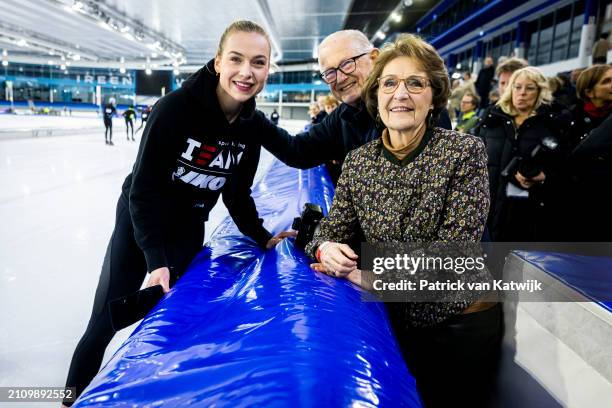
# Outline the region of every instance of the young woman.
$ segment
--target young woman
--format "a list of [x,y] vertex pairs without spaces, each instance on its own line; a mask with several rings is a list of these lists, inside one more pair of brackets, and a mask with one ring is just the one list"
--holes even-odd
[[115,228],[107,250],[89,324],[74,353],[65,387],[75,387],[78,396],[98,371],[107,345],[114,335],[107,306],[108,301],[126,295],[139,289],[146,274],[150,272],[148,286],[161,285],[167,293],[172,272],[179,277],[202,247],[205,221],[220,195],[241,232],[250,237],[262,248],[271,248],[291,233],[283,232],[274,237],[262,226],[250,190],[259,159],[260,146],[252,142],[252,134],[263,128],[267,120],[261,112],[255,110],[255,97],[263,88],[269,72],[271,47],[267,33],[258,25],[249,21],[237,21],[230,25],[222,35],[216,57],[186,81],[181,88],[160,99],[149,117],[132,173],[125,180],[117,207]]

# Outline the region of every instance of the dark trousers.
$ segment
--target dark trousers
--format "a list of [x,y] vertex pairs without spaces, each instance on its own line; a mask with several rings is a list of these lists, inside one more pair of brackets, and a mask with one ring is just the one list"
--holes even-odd
[[395,332],[408,368],[416,380],[418,391],[426,408],[439,407],[488,407],[491,396],[495,393],[503,332],[502,307],[498,304],[488,310],[463,315],[456,315],[435,326],[423,328],[395,328]]
[[110,142],[111,140],[112,142],[112,119],[104,119],[105,131],[105,139]]
[[[121,197],[117,206],[115,227],[106,252],[99,281],[94,300],[93,310],[86,330],[78,344],[73,355],[65,387],[76,387],[76,396],[80,395],[84,389],[99,371],[107,345],[115,334],[111,322],[108,305],[109,301],[139,290],[147,273],[146,261],[134,238],[134,232],[126,198]],[[169,232],[167,235],[173,246],[166,248],[168,261],[178,275],[182,275],[193,258],[201,249],[204,235],[203,222],[193,222],[190,230],[182,234]],[[184,223],[176,222],[175,225],[184,227]]]
[[131,135],[133,140],[134,138],[134,124],[133,120],[127,120],[125,121],[126,125],[126,135],[129,141],[129,136],[130,130],[131,128]]

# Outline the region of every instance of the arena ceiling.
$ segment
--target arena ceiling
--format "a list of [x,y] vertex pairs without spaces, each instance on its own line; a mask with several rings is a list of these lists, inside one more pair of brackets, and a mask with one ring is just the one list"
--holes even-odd
[[316,55],[316,46],[326,35],[343,28],[354,28],[362,30],[371,38],[376,38],[379,28],[396,24],[390,17],[394,10],[414,19],[428,10],[421,3],[433,3],[422,0],[232,0],[39,0],[1,0],[0,5],[0,45],[3,60],[26,63],[136,69],[170,69],[178,64],[183,69],[199,67],[213,56],[220,36],[224,28],[233,21],[240,18],[251,19],[263,25],[271,35],[273,44],[273,55],[279,64],[312,60]]

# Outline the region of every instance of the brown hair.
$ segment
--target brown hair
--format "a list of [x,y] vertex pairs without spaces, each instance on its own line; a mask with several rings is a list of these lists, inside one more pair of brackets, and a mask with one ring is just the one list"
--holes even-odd
[[576,82],[576,90],[578,98],[585,102],[590,102],[590,98],[585,93],[592,90],[595,86],[607,72],[608,70],[612,69],[610,65],[597,64],[590,67],[584,70],[579,76]]
[[502,73],[506,72],[511,74],[520,69],[524,68],[528,66],[528,62],[526,60],[519,58],[510,58],[499,64],[495,72],[497,77]]
[[480,104],[480,97],[477,95],[471,92],[468,92],[464,93],[463,97],[467,96],[471,98],[472,100],[472,104],[477,108]]
[[219,43],[217,50],[216,56],[221,56],[226,41],[230,34],[236,32],[257,33],[265,37],[268,43],[269,47],[269,53],[271,53],[271,42],[269,36],[265,30],[258,24],[254,22],[247,20],[236,20],[226,28],[221,37]]
[[378,80],[387,64],[398,57],[411,57],[421,69],[426,72],[432,88],[432,103],[434,108],[429,120],[428,126],[435,124],[440,113],[446,106],[450,92],[450,86],[448,74],[443,60],[437,52],[435,48],[418,36],[411,34],[401,34],[394,42],[385,45],[375,61],[374,66],[367,79],[362,92],[362,97],[370,114],[375,118],[377,114],[378,102],[377,103]]

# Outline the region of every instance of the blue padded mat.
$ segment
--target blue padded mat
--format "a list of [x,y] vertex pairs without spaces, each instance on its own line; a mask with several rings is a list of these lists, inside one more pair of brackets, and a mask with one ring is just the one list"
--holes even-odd
[[[413,378],[408,372],[391,330],[382,303],[362,302],[360,290],[348,282],[312,272],[305,254],[293,247],[292,241],[285,240],[274,250],[264,251],[238,232],[231,219],[227,219],[217,229],[210,244],[196,257],[188,271],[165,298],[154,308],[91,383],[74,406],[81,407],[157,406],[170,407],[202,406],[231,407],[376,407],[421,407]],[[264,179],[254,190],[253,196],[267,228],[275,233],[288,229],[307,201],[318,203],[327,211],[331,205],[333,188],[323,168],[300,171],[276,162]]]
[[612,258],[602,257],[594,257],[579,255],[533,251],[514,251],[517,255],[526,261],[566,284],[600,305],[612,313]]

